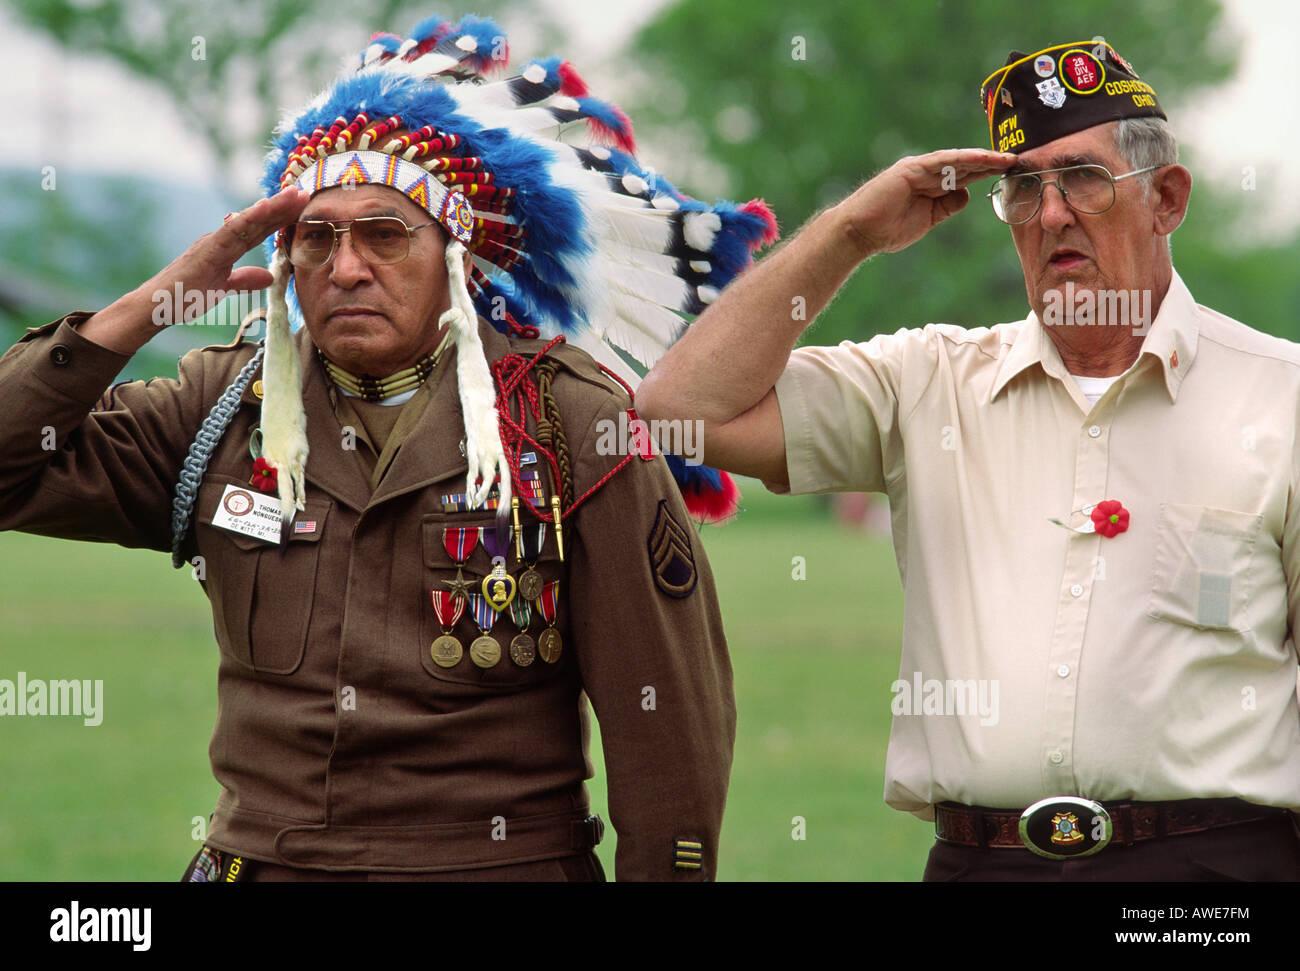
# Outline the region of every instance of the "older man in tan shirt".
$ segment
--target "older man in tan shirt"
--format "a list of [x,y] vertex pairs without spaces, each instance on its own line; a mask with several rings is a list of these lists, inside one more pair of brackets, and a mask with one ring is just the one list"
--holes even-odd
[[[1168,239],[1185,214],[1192,183],[1153,92],[1109,46],[1088,43],[1014,55],[982,87],[993,151],[949,150],[900,161],[811,222],[796,238],[712,306],[642,384],[637,401],[643,416],[703,419],[707,462],[762,478],[776,492],[871,490],[888,494],[905,598],[904,643],[887,761],[885,801],[937,823],[926,879],[1300,879],[1300,722],[1294,630],[1300,601],[1300,462],[1295,445],[1300,398],[1300,349],[1198,305],[1172,266]],[[970,183],[1000,175],[990,196],[996,215],[1011,226],[1031,310],[1025,320],[976,329],[934,324],[857,344],[791,350],[805,323],[789,320],[792,296],[819,312],[858,265],[873,254],[900,251],[967,204]]]

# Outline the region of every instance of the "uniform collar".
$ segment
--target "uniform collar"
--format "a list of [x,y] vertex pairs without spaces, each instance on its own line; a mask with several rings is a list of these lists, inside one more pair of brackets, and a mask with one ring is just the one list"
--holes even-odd
[[[1148,356],[1161,371],[1171,403],[1175,402],[1181,383],[1193,365],[1197,349],[1199,328],[1196,303],[1175,269],[1159,311],[1150,326],[1132,371]],[[990,395],[991,404],[1015,376],[1037,362],[1046,374],[1065,380],[1068,375],[1058,351],[1035,313],[1031,311],[1021,326],[999,368]]]
[[[453,343],[444,353],[430,381],[432,385],[431,397],[420,419],[406,437],[370,501],[375,504],[453,477],[459,477],[460,482],[452,491],[464,491],[464,477],[468,470],[468,463],[464,449],[466,436],[457,376],[458,350]],[[479,335],[487,362],[492,362],[511,352],[509,341],[480,316],[478,324]]]

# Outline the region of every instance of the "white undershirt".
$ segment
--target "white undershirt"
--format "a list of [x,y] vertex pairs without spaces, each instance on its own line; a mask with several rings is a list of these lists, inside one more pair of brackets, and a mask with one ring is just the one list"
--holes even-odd
[[1095,405],[1099,399],[1120,376],[1102,377],[1083,376],[1071,374],[1088,400],[1090,405]]

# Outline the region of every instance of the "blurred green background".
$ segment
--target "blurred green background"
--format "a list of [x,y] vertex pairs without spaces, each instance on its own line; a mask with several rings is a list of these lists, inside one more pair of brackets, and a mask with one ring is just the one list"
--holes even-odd
[[[1103,35],[1152,83],[1178,132],[1238,70],[1243,38],[1214,0],[1099,0],[1085,5],[1025,5],[1015,0],[897,3],[869,0],[791,5],[773,0],[637,1],[635,17],[611,3],[512,0],[464,5],[386,0],[360,8],[343,0],[230,0],[218,9],[152,0],[0,0],[0,50],[10,65],[42,48],[40,68],[13,71],[13,84],[35,82],[35,123],[0,134],[0,345],[71,309],[96,309],[149,277],[191,241],[255,198],[259,158],[280,108],[305,101],[376,28],[402,33],[436,9],[454,18],[470,9],[496,17],[511,36],[513,65],[558,51],[576,63],[597,95],[620,103],[636,122],[641,158],[698,198],[767,198],[788,237],[808,218],[902,155],[986,141],[977,86],[1012,50]],[[932,838],[929,826],[882,805],[883,767],[901,639],[901,592],[880,505],[771,497],[749,482],[740,521],[702,533],[717,579],[736,674],[739,732],[719,875],[729,880],[918,879]],[[215,710],[216,654],[206,602],[187,571],[172,572],[163,556],[3,533],[0,537],[0,678],[102,678],[107,698],[104,723],[89,729],[74,719],[0,718],[0,879],[176,879],[195,849],[192,819],[210,813],[217,792],[205,755]],[[1293,223],[1277,222],[1295,172],[1248,153],[1210,170],[1184,141],[1183,159],[1197,178],[1188,220],[1174,238],[1174,262],[1197,300],[1279,336],[1300,338],[1300,241]],[[971,207],[910,250],[874,261],[855,277],[807,336],[821,345],[937,320],[979,326],[1025,315],[1024,286],[1008,236],[975,185]],[[175,374],[175,358],[188,348],[230,339],[219,310],[208,325],[169,329],[131,362],[123,377]],[[114,160],[126,149],[91,134],[95,116],[124,106],[132,141],[146,141],[152,128],[177,133],[142,164]],[[75,86],[78,69],[109,68],[138,86],[86,94]],[[1253,97],[1274,109],[1279,133],[1297,126],[1290,92],[1259,90]],[[170,106],[168,116],[134,107],[143,90]],[[1267,29],[1268,3],[1249,3],[1249,22]],[[609,836],[601,852],[611,875],[614,843]],[[804,819],[805,840],[791,839],[795,816]],[[806,580],[793,578],[794,557],[804,557]],[[599,772],[592,799],[604,802]]]

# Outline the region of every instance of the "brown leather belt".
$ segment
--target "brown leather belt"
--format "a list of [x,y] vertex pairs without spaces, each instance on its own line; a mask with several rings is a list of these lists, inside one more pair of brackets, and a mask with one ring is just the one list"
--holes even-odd
[[[1109,818],[1111,832],[1103,844],[1126,845],[1159,838],[1202,832],[1223,827],[1264,820],[1287,813],[1286,809],[1253,804],[1233,798],[1164,802],[1107,802],[1101,804]],[[966,806],[954,803],[940,803],[935,806],[936,838],[942,842],[969,847],[1030,849],[1022,836],[1022,819],[1029,811],[1003,810]],[[1075,818],[1073,829],[1086,831],[1088,821]],[[1072,825],[1065,823],[1058,826],[1068,832]]]

